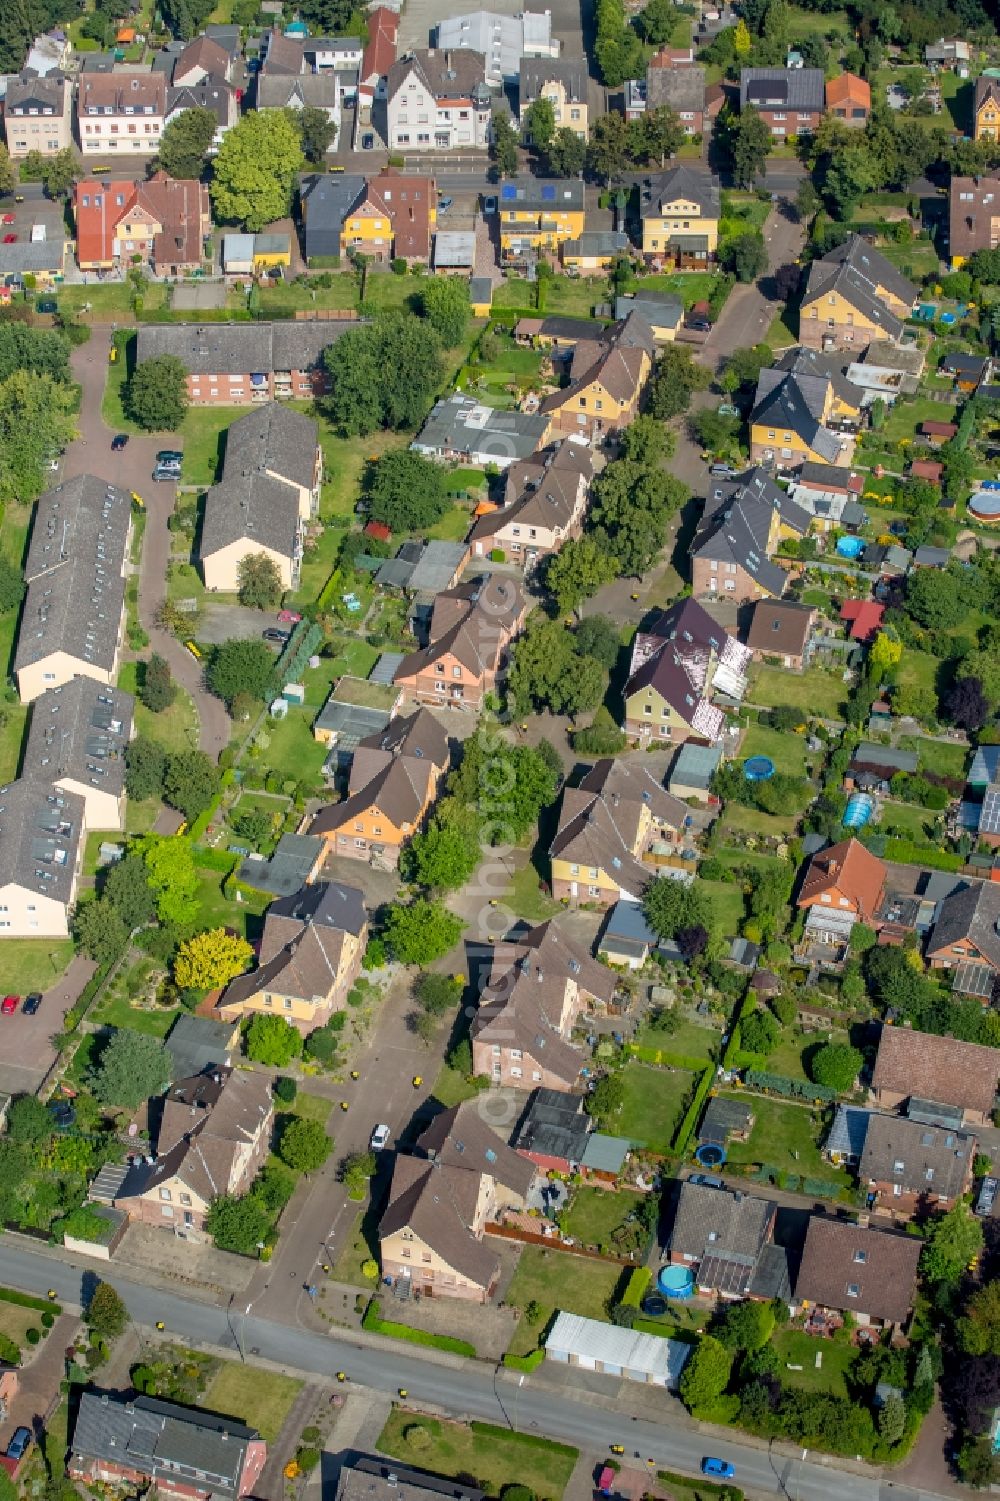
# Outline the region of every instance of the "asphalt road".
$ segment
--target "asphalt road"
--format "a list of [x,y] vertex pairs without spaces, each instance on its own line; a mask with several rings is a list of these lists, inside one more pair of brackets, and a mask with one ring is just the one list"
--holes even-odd
[[[136,1323],[149,1329],[162,1320],[169,1335],[237,1351],[241,1347],[289,1369],[330,1378],[343,1369],[353,1383],[391,1395],[404,1386],[412,1406],[439,1408],[454,1416],[473,1417],[536,1431],[596,1453],[617,1442],[658,1466],[696,1473],[704,1454],[721,1452],[735,1465],[737,1482],[750,1494],[786,1496],[791,1501],[827,1501],[835,1493],[839,1501],[930,1501],[935,1494],[851,1473],[819,1461],[803,1451],[788,1455],[744,1445],[728,1437],[702,1436],[684,1419],[686,1427],[672,1426],[672,1399],[666,1399],[660,1421],[629,1420],[627,1384],[618,1410],[599,1405],[585,1395],[564,1395],[538,1378],[497,1371],[478,1362],[400,1349],[390,1344],[368,1347],[251,1317],[231,1321],[227,1310],[133,1284],[111,1274]],[[0,1275],[5,1283],[38,1295],[51,1288],[66,1304],[81,1304],[81,1280],[106,1275],[101,1265],[83,1268],[39,1247],[26,1248],[9,1235],[0,1244]],[[608,1396],[616,1395],[609,1378]]]

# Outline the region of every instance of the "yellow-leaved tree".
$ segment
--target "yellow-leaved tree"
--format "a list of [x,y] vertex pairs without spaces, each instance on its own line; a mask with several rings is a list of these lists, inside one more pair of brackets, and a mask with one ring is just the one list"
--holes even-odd
[[228,932],[223,928],[216,928],[196,935],[179,946],[174,962],[174,977],[177,985],[184,989],[209,990],[220,988],[245,970],[253,954],[252,946],[243,938]]

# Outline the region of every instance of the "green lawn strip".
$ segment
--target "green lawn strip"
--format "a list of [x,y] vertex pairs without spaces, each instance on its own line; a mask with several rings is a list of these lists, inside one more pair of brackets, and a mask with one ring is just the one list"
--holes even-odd
[[0,1333],[6,1336],[23,1350],[27,1343],[27,1331],[31,1328],[40,1329],[40,1311],[3,1301],[0,1304]]
[[89,1014],[89,1019],[99,1025],[129,1029],[161,1038],[165,1037],[183,1008],[179,1006],[147,1009],[132,1005],[128,993],[110,993],[106,991],[96,1006]]
[[[781,668],[765,666],[755,671],[747,697],[748,702],[767,707],[786,705],[802,709],[804,714],[839,719],[847,692],[839,674],[814,667],[804,674],[798,675]],[[904,660],[909,653],[904,651]]]
[[505,1485],[516,1483],[526,1486],[542,1501],[559,1501],[575,1466],[579,1451],[571,1446],[481,1423],[458,1424],[394,1408],[375,1445],[378,1451],[428,1471],[447,1476],[475,1476],[479,1486],[490,1496],[498,1496]]
[[273,1444],[277,1439],[304,1384],[301,1379],[284,1374],[226,1360],[221,1366],[199,1402],[206,1410],[229,1415],[256,1429],[267,1442]]
[[544,921],[559,909],[559,904],[539,889],[540,878],[533,864],[529,861],[515,869],[511,884],[501,899],[518,916],[533,922]]
[[12,703],[4,705],[0,712],[0,784],[6,784],[16,778],[27,721],[28,705]]
[[[787,1328],[775,1332],[770,1341],[782,1364],[778,1374],[783,1384],[805,1390],[826,1393],[837,1398],[846,1398],[848,1394],[847,1378],[858,1354],[857,1348],[848,1342],[812,1336],[799,1329]],[[821,1357],[820,1367],[816,1365],[817,1356]]]
[[940,659],[927,652],[905,647],[897,669],[897,682],[901,685],[918,687],[931,690],[935,689],[941,664]]
[[450,1108],[468,1099],[475,1098],[480,1091],[472,1081],[462,1074],[445,1064],[441,1069],[434,1084],[433,1097],[443,1108]]
[[244,893],[244,902],[238,903],[226,897],[222,888],[225,877],[219,872],[199,867],[197,871],[198,879],[197,897],[200,923],[207,929],[231,926],[242,936],[246,935],[247,921],[261,914],[271,898],[267,893],[254,893],[251,897]]
[[[509,1347],[511,1354],[526,1355],[539,1346],[544,1332],[555,1312],[561,1310],[600,1321],[607,1321],[607,1307],[622,1278],[622,1268],[608,1262],[578,1256],[529,1244],[523,1249],[506,1297],[507,1303],[519,1309],[521,1315]],[[538,1305],[540,1315],[536,1323],[530,1325],[523,1317],[523,1311],[531,1301]]]
[[893,405],[886,419],[881,435],[887,443],[894,443],[905,438],[913,439],[921,423],[926,420],[942,420],[942,404],[927,397],[903,397]]
[[[198,747],[198,718],[193,699],[179,684],[175,684],[174,702],[166,709],[154,714],[137,698],[135,706],[134,721],[137,734],[145,735],[155,740],[168,752],[187,750]],[[124,691],[136,695],[137,662],[124,662],[119,671],[118,686]]]
[[474,1358],[476,1354],[475,1347],[467,1341],[448,1335],[444,1335],[381,1318],[379,1299],[373,1297],[363,1317],[362,1326],[365,1330],[465,1357]]
[[683,1070],[658,1068],[632,1060],[622,1072],[625,1096],[621,1112],[614,1118],[613,1133],[645,1145],[650,1151],[664,1153],[669,1151],[676,1130],[696,1081],[695,1074]]
[[[607,277],[581,277],[575,278],[560,276],[546,284],[544,307],[539,315],[561,314],[581,318],[590,318],[595,306],[607,301],[609,294]],[[494,312],[513,309],[537,316],[536,303],[537,285],[516,277],[508,277],[494,290],[493,305]]]
[[[30,507],[20,505],[12,501],[5,507],[0,524],[0,555],[21,570],[23,563],[32,512]],[[14,609],[0,616],[0,664],[6,677],[11,674],[20,610]],[[8,711],[15,709],[15,705],[9,705]]]
[[798,343],[798,315],[786,306],[773,319],[762,341],[773,351],[784,350]]
[[470,509],[459,505],[453,505],[439,520],[423,531],[422,535],[429,540],[452,541],[463,541],[470,528],[472,520]]
[[731,803],[725,807],[720,827],[724,832],[729,830],[767,837],[771,836],[784,839],[794,832],[800,820],[801,814],[773,815],[744,805]]
[[740,885],[734,882],[708,881],[696,876],[696,885],[709,900],[714,918],[713,930],[727,936],[735,935],[745,915],[745,899]]
[[935,740],[921,736],[903,736],[899,742],[899,747],[917,753],[919,770],[957,779],[963,779],[971,762],[972,753],[968,746],[960,743]]
[[32,991],[44,991],[53,986],[65,970],[73,956],[74,946],[71,939],[4,939],[2,948],[3,992],[22,995]]
[[625,1223],[630,1213],[637,1209],[645,1195],[630,1191],[610,1192],[603,1188],[582,1187],[575,1191],[569,1211],[564,1215],[564,1231],[587,1246],[596,1245],[611,1248],[612,1233]]
[[334,1103],[325,1096],[310,1093],[300,1089],[292,1103],[283,1109],[282,1113],[305,1119],[313,1120],[325,1127]]
[[740,746],[740,757],[745,758],[762,755],[772,760],[777,771],[792,776],[800,777],[806,774],[806,742],[804,736],[790,732],[780,732],[760,723],[751,723]]
[[751,1106],[755,1120],[749,1141],[745,1143],[731,1140],[728,1147],[728,1161],[733,1164],[763,1164],[781,1172],[835,1183],[839,1187],[847,1183],[820,1156],[820,1143],[826,1132],[822,1113],[809,1107],[754,1094],[743,1093],[735,1098]]
[[[702,1058],[708,1063],[711,1050],[718,1044],[721,1034],[717,1029],[683,1020],[676,1029],[668,1032],[648,1025],[640,1026],[636,1034],[636,1045],[657,1048],[683,1057]],[[738,886],[703,882],[701,887],[709,895],[708,888],[718,886],[727,891],[735,891],[741,895]]]
[[935,812],[915,805],[886,800],[881,803],[879,822],[879,829],[891,828],[904,837],[920,842],[931,840],[935,817]]

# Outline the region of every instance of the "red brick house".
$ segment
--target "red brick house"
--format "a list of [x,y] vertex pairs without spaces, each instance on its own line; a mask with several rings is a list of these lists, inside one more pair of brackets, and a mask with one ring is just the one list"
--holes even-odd
[[436,596],[430,623],[428,647],[406,656],[396,671],[394,680],[408,699],[441,707],[480,710],[487,695],[495,691],[499,679],[506,668],[509,642],[521,630],[529,604],[519,581],[493,573],[486,579],[464,584]]
[[813,856],[805,875],[797,901],[800,911],[817,905],[853,915],[862,922],[871,923],[880,905],[885,888],[886,868],[882,861],[872,854],[857,840],[852,838],[823,850]]
[[351,324],[352,320],[317,322],[288,321],[271,323],[187,324],[141,325],[137,333],[136,364],[165,354],[178,357],[186,369],[189,402],[195,406],[257,405],[272,399],[307,400],[326,392],[330,386],[322,355]]
[[995,1103],[1000,1076],[1000,1050],[943,1036],[918,1032],[911,1028],[883,1025],[872,1080],[871,1096],[874,1103],[884,1109],[895,1110],[905,1103],[916,1100],[951,1107],[965,1125],[988,1125]]

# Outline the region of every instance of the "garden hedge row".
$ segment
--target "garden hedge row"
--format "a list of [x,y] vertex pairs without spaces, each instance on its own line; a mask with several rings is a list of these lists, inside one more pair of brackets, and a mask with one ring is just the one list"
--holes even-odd
[[56,1302],[40,1298],[11,1289],[5,1288],[0,1288],[0,1301],[35,1310],[44,1311],[51,1311],[58,1316],[62,1311],[61,1306]]
[[706,1057],[697,1058],[639,1044],[631,1044],[629,1048],[631,1055],[648,1064],[677,1068],[699,1074],[706,1068]]
[[362,1319],[362,1326],[365,1330],[463,1356],[475,1358],[476,1350],[469,1342],[449,1336],[440,1335],[381,1318],[378,1300],[372,1299]]
[[748,1070],[746,1076],[747,1085],[781,1095],[787,1098],[799,1098],[830,1103],[838,1099],[838,1091],[830,1087],[803,1080],[794,1079],[762,1071]]
[[673,1149],[681,1153],[685,1152],[694,1133],[704,1104],[715,1078],[715,1066],[710,1064],[704,1071],[682,1120],[673,1143]]

